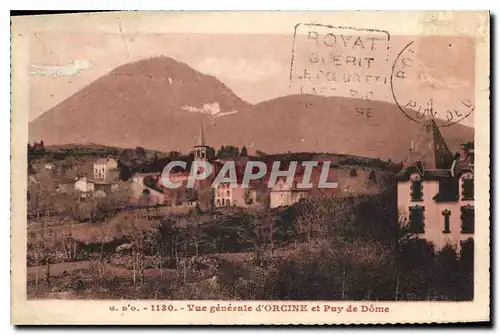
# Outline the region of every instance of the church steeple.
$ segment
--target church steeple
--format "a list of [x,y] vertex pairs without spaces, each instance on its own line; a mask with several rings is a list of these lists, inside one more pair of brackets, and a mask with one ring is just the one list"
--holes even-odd
[[207,151],[208,147],[206,144],[202,123],[200,121],[199,136],[198,141],[194,148],[193,153],[194,151],[194,159],[197,160],[206,160],[207,158]]
[[197,145],[200,146],[206,146],[205,138],[204,135],[203,126],[201,122],[200,121],[199,135],[199,139]]

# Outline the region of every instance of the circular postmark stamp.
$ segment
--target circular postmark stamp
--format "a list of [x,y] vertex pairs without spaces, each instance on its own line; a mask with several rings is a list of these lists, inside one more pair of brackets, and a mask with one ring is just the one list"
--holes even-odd
[[414,41],[407,43],[398,54],[393,64],[390,79],[390,87],[393,98],[400,111],[413,122],[424,122],[429,118],[433,118],[439,127],[447,127],[460,122],[472,114],[475,108],[473,100],[474,86],[474,74],[473,59],[462,57],[461,50],[452,44],[445,41],[439,40],[432,43],[421,43]]

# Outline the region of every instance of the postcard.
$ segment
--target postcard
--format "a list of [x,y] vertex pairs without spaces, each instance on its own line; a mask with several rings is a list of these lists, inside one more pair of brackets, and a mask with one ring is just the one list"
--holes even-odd
[[24,16],[12,17],[12,26],[12,203],[11,242],[12,324],[296,325],[465,323],[490,320],[490,96],[489,81],[490,30],[489,12],[420,11],[410,12],[119,12]]

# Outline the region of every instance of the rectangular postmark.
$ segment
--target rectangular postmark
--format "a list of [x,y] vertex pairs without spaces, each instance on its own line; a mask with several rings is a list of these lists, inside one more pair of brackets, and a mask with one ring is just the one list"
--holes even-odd
[[375,87],[379,84],[384,85],[389,81],[387,67],[389,63],[390,37],[389,32],[376,29],[366,29],[318,24],[300,24],[295,27],[290,67],[290,86],[294,86],[300,94],[347,96],[365,99],[370,99],[374,94],[373,89],[360,91],[359,86]]
[[489,126],[489,12],[207,12],[203,13],[128,12],[12,17],[12,183],[17,186],[12,189],[12,324],[166,324],[277,325],[441,323],[490,321],[490,269]]

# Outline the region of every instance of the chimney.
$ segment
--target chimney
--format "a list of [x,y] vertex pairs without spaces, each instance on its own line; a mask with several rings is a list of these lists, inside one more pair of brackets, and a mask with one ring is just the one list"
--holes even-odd
[[469,156],[469,154],[474,153],[474,143],[470,141],[466,141],[462,143],[462,150],[464,154],[464,158],[465,157]]

